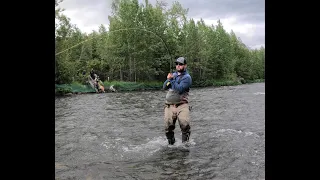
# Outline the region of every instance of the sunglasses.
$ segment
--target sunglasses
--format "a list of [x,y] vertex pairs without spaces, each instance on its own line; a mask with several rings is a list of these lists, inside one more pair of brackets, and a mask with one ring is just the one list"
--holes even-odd
[[176,65],[183,66],[185,64],[180,63],[176,63]]

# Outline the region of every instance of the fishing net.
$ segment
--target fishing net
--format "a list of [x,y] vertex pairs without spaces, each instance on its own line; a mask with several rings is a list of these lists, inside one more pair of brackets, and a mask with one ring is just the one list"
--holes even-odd
[[156,82],[152,83],[152,82],[145,83],[141,82],[142,83],[136,82],[105,82],[104,84],[105,88],[108,88],[112,87],[117,91],[127,91],[144,90],[160,90],[162,87],[162,82]]
[[89,85],[72,84],[59,84],[61,85],[56,84],[55,86],[56,90],[56,93],[88,93],[95,92],[95,90],[88,84]]

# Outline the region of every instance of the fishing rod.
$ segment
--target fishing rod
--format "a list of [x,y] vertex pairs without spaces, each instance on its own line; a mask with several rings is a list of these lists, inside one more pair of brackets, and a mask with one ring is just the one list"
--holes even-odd
[[[160,38],[166,49],[166,50],[170,57],[169,59],[170,61],[170,73],[172,73],[172,56],[166,44],[162,38],[155,33],[151,31],[144,28],[123,28],[119,29],[110,31],[106,31],[110,33],[112,32],[132,30],[140,30],[151,33],[152,34],[159,38]],[[93,37],[80,42],[81,43],[78,43],[72,46],[71,47],[57,53],[54,55],[56,56],[67,51],[76,47],[79,46],[79,45],[91,40],[97,37],[98,36],[93,36]],[[102,35],[101,33],[100,35]]]

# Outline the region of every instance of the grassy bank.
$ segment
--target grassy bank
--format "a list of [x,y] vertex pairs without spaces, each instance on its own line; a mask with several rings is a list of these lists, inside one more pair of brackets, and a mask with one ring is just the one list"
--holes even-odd
[[[112,92],[108,89],[112,86],[118,92],[138,91],[155,90],[161,90],[162,88],[163,82],[132,82],[112,81],[104,81],[103,84],[105,88],[106,92]],[[76,94],[87,93],[95,93],[95,90],[89,85],[84,85],[80,83],[76,82],[74,82],[70,84],[62,84],[60,85],[56,84],[55,89],[55,94],[58,95]],[[201,81],[193,82],[192,88],[193,87],[207,87],[214,86],[212,87],[227,86],[231,86],[250,83],[264,82],[264,79],[258,79],[256,80],[219,80],[205,81]]]

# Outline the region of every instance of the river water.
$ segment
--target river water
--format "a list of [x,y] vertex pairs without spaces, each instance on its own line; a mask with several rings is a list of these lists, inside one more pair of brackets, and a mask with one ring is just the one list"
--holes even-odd
[[79,179],[84,180],[105,179],[109,180],[116,179],[187,179],[252,180],[265,179],[265,83],[255,83],[235,86],[200,88],[192,88],[190,94],[191,116],[191,136],[188,146],[181,144],[181,132],[177,120],[175,132],[176,140],[175,145],[168,145],[165,135],[163,118],[165,91],[135,92],[73,95],[66,97],[56,97],[55,102],[55,173],[56,179]]

